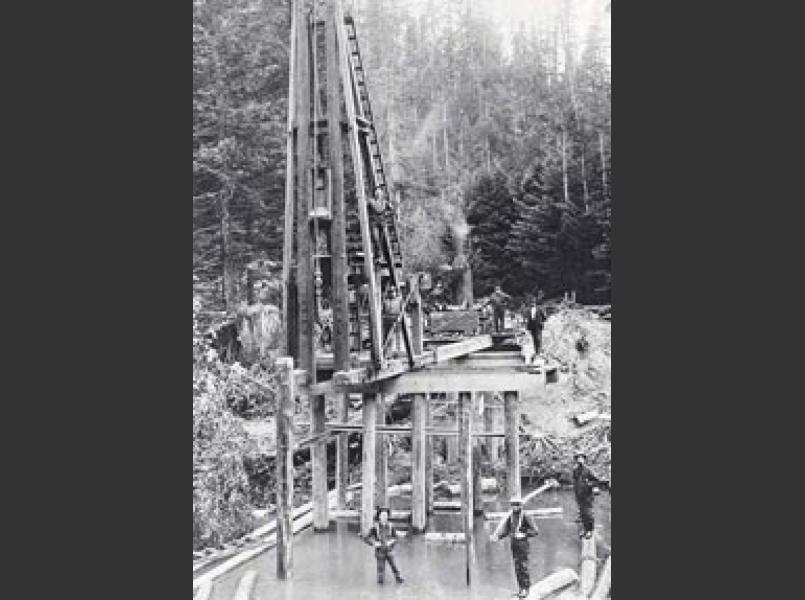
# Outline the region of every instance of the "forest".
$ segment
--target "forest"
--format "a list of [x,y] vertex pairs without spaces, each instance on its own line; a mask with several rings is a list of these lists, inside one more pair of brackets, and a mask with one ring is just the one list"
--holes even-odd
[[[608,0],[532,0],[537,10],[504,23],[494,17],[498,0],[342,0],[354,15],[381,145],[399,201],[406,271],[426,271],[436,278],[449,279],[462,260],[470,262],[475,296],[486,296],[496,284],[518,299],[542,290],[548,299],[573,291],[581,304],[611,304],[611,224],[612,220],[611,73]],[[257,379],[271,376],[221,364],[207,353],[203,335],[253,299],[255,272],[274,303],[282,256],[289,43],[291,0],[193,0],[193,247],[194,329],[194,546],[219,540],[249,525],[238,505],[249,506],[248,474],[239,458],[248,453],[248,441],[222,413],[232,407],[232,389],[241,400],[236,404],[241,415],[256,410],[250,403]]]

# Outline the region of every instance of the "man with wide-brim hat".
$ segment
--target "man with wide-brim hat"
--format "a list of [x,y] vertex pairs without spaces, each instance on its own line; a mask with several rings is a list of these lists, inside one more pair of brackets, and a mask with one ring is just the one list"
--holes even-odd
[[511,511],[500,528],[493,535],[493,541],[497,541],[507,536],[511,536],[511,548],[517,582],[519,590],[517,595],[521,598],[527,597],[530,589],[530,577],[528,569],[528,556],[529,546],[528,539],[538,534],[538,529],[534,521],[524,513],[522,497],[512,496],[510,500]]
[[395,577],[397,583],[403,583],[403,579],[395,562],[392,552],[398,536],[397,530],[393,527],[389,521],[390,515],[390,509],[387,507],[379,507],[376,513],[375,524],[368,533],[365,541],[372,544],[375,549],[375,556],[377,563],[377,576],[379,585],[384,583],[385,565],[387,561]]
[[594,528],[593,499],[596,487],[602,483],[590,470],[586,465],[587,455],[583,452],[577,452],[573,455],[575,466],[572,474],[573,478],[574,491],[579,510],[582,526],[582,530],[580,536],[588,539],[592,537]]

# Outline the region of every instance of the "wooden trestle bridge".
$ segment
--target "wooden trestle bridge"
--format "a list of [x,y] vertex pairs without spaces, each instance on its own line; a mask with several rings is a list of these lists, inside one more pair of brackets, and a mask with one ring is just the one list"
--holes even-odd
[[[481,335],[433,347],[424,340],[420,276],[405,273],[398,222],[398,192],[386,175],[355,26],[338,1],[314,2],[296,1],[292,21],[283,271],[284,296],[285,356],[276,361],[281,373],[280,405],[277,414],[277,575],[290,578],[292,561],[292,454],[301,441],[292,439],[294,406],[300,396],[310,400],[311,437],[301,442],[311,445],[313,525],[315,531],[327,530],[330,522],[327,481],[327,441],[337,436],[337,507],[346,507],[348,435],[357,431],[362,434],[361,532],[368,532],[378,502],[386,502],[384,444],[377,442],[386,434],[412,436],[412,531],[424,532],[432,506],[431,445],[433,435],[457,436],[464,534],[469,553],[473,528],[473,437],[486,436],[505,441],[508,494],[520,494],[518,435],[520,391],[536,377],[513,334]],[[458,427],[442,428],[431,423],[430,398],[445,393],[456,397]],[[490,405],[483,410],[483,427],[476,426],[472,400],[481,392],[497,392],[503,401],[502,429],[495,428]],[[386,426],[378,415],[399,396],[410,396],[412,404],[412,426]],[[331,353],[316,338],[316,325],[325,313],[332,315]],[[349,425],[349,394],[362,394],[362,425]],[[325,396],[337,399],[338,422],[325,421]]]

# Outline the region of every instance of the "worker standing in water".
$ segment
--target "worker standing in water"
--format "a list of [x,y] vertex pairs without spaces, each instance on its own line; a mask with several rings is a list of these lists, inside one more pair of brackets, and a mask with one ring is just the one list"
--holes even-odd
[[385,564],[388,562],[398,584],[405,582],[395,563],[392,552],[398,535],[397,530],[393,527],[389,521],[390,512],[389,508],[382,507],[377,509],[375,525],[370,530],[366,538],[367,543],[371,543],[375,549],[375,556],[377,563],[377,579],[379,584],[384,584]]
[[604,483],[596,477],[585,464],[587,456],[583,453],[579,452],[574,455],[574,459],[576,464],[572,474],[573,478],[574,492],[579,509],[582,526],[582,530],[580,536],[588,539],[592,537],[594,528],[593,501],[594,494],[598,492],[598,486]]
[[528,566],[529,538],[538,535],[538,529],[533,519],[524,513],[522,499],[518,497],[512,497],[510,501],[511,507],[511,512],[490,538],[494,543],[509,535],[511,539],[511,548],[516,578],[519,590],[517,594],[518,598],[527,598],[531,586]]

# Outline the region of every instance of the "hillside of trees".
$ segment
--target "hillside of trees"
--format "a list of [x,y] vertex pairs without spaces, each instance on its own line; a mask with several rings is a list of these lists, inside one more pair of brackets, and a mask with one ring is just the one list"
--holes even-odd
[[[400,202],[407,268],[439,275],[454,261],[457,245],[469,247],[476,296],[486,294],[497,282],[515,296],[543,289],[548,297],[575,289],[579,302],[602,303],[610,302],[610,242],[612,193],[609,41],[601,24],[610,17],[603,1],[581,29],[578,25],[578,0],[547,1],[544,18],[520,22],[513,31],[503,31],[489,15],[495,6],[492,0],[345,1],[355,15],[378,131]],[[290,0],[194,0],[193,255],[194,287],[202,301],[202,316],[230,314],[247,296],[247,267],[257,262],[277,272],[281,259],[290,9]]]

